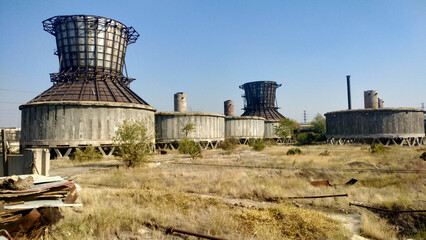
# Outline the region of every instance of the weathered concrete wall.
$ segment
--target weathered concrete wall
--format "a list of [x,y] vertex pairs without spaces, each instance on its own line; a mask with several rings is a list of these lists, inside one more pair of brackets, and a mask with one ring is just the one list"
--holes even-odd
[[[15,155],[8,155],[8,175],[38,174],[48,176],[50,167],[50,153],[49,149],[25,149],[23,154]],[[3,156],[1,157],[0,172],[0,176],[4,176]]]
[[147,105],[123,103],[101,102],[89,102],[56,102],[34,103],[24,105],[20,107],[22,111],[21,126],[22,131],[21,136],[21,146],[26,147],[39,146],[50,147],[65,146],[76,147],[80,145],[87,145],[98,146],[106,144],[113,144],[112,140],[119,125],[125,120],[130,120],[145,119],[154,142],[154,113],[155,109]]
[[396,138],[419,137],[424,137],[425,135],[423,111],[421,109],[409,108],[383,108],[381,109],[366,109],[350,110],[331,112],[325,114],[326,120],[327,138]]
[[188,134],[188,138],[192,139],[195,141],[223,141],[225,138],[225,116],[220,114],[192,112],[180,113],[182,112],[160,112],[155,114],[156,130],[156,142],[160,143],[163,142],[175,142],[180,140],[185,137],[185,133],[182,130],[186,124],[191,123],[195,124],[195,131]]
[[5,134],[7,145],[10,151],[15,152],[19,152],[21,135],[21,129],[19,128],[1,128],[0,130],[3,129],[5,130]]
[[280,121],[265,121],[264,126],[264,138],[278,138],[278,137],[274,132],[275,126],[278,126],[278,122]]
[[265,123],[264,125],[265,119],[260,117],[240,117],[237,116],[233,117],[225,117],[225,138],[245,139],[254,138],[264,138]]

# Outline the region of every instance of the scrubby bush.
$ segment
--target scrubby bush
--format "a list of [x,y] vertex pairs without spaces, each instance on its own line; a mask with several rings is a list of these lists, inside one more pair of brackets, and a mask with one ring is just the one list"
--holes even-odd
[[319,136],[319,134],[312,132],[303,132],[305,133],[300,133],[296,135],[296,139],[297,143],[301,145],[305,145],[312,144]]
[[95,161],[100,160],[103,158],[102,154],[93,147],[92,146],[88,146],[83,150],[77,149],[74,153],[74,161],[84,162],[87,161]]
[[288,137],[292,138],[294,136],[294,132],[300,130],[300,126],[295,120],[287,118],[283,118],[279,120],[278,125],[274,127],[274,134],[278,136],[279,138],[284,139],[288,138]]
[[196,129],[195,128],[196,124],[195,126],[195,123],[187,123],[181,130],[184,134],[185,132],[185,136],[187,139],[190,132],[195,132]]
[[183,139],[179,141],[179,153],[184,154],[188,154],[194,159],[203,157],[202,156],[202,151],[201,146],[194,141],[187,138],[183,138]]
[[376,144],[371,145],[371,153],[377,153],[381,154],[385,153],[386,149],[382,144],[374,143]]
[[250,146],[254,149],[252,150],[259,151],[263,151],[266,146],[264,140],[265,139],[257,139],[251,138],[250,140],[249,138],[248,145]]
[[298,155],[302,154],[302,153],[301,149],[297,148],[292,148],[287,151],[287,155]]
[[219,148],[220,148],[226,151],[231,151],[235,150],[239,143],[239,141],[237,139],[233,138],[227,138],[229,139],[225,139],[225,141],[221,142],[219,146]]
[[312,127],[312,131],[318,135],[315,140],[316,141],[325,141],[326,139],[326,121],[324,117],[320,114],[318,113],[311,122]]
[[127,166],[131,167],[146,161],[148,156],[151,152],[151,142],[152,138],[149,134],[146,122],[142,120],[132,121],[125,120],[118,128],[116,132],[116,137],[114,137],[114,141],[119,147],[121,151],[121,155],[123,160]]

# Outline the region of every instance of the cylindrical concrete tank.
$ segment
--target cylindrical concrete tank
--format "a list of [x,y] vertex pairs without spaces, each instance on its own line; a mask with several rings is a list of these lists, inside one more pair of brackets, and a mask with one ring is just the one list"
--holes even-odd
[[40,102],[30,103],[20,106],[22,113],[21,122],[22,126],[21,139],[21,143],[24,147],[48,147],[52,148],[61,147],[76,147],[89,145],[94,146],[113,145],[113,138],[118,127],[125,120],[144,120],[154,143],[154,115],[155,109],[147,105],[126,103],[77,101],[73,102],[56,102],[52,101],[50,102]]
[[159,112],[155,114],[156,142],[160,144],[169,143],[176,143],[186,137],[183,128],[188,124],[194,124],[195,131],[189,132],[187,137],[197,142],[201,142],[207,144],[202,146],[206,148],[209,147],[215,148],[217,143],[225,139],[225,116],[220,114],[193,112]]
[[423,144],[425,135],[423,110],[414,108],[384,108],[380,109],[368,109],[348,110],[325,113],[326,119],[327,138],[330,140],[360,140],[369,143],[373,141],[378,141],[384,144],[402,144],[410,142],[409,145]]
[[256,138],[264,138],[264,133],[265,127],[264,125],[265,119],[261,117],[254,117],[248,116],[244,117],[234,116],[229,116],[225,118],[225,138],[245,139]]
[[380,98],[378,98],[378,108],[384,108],[384,100]]
[[364,91],[364,106],[366,109],[369,108],[377,109],[378,107],[378,94],[376,90],[367,90],[369,91]]
[[269,139],[275,139],[279,137],[275,134],[275,127],[279,125],[279,121],[277,120],[266,120],[264,124],[264,138]]
[[115,20],[102,17],[86,15],[69,15],[67,16],[56,16],[43,21],[44,30],[50,33],[56,37],[57,47],[57,53],[60,63],[60,72],[72,72],[77,70],[88,73],[93,72],[99,72],[111,74],[120,74],[122,73],[127,45],[135,42],[139,35],[132,27],[127,27],[123,24]]
[[177,92],[179,93],[174,94],[174,111],[179,112],[186,112],[187,110],[187,96],[186,94],[182,92]]
[[224,112],[225,116],[234,116],[234,102],[232,100],[228,100],[224,102]]

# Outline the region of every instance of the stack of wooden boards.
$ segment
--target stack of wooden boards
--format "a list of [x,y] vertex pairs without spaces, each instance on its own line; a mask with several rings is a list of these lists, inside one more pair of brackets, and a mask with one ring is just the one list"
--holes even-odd
[[19,175],[21,176],[4,177],[0,179],[0,235],[10,239],[38,239],[49,225],[56,223],[61,217],[58,207],[82,206],[80,204],[74,204],[80,192],[80,187],[72,181],[66,180],[61,177],[49,177],[38,175]]

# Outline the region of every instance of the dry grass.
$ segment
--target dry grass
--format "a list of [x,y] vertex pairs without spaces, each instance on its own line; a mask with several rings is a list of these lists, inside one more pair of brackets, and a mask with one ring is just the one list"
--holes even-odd
[[364,235],[375,239],[384,240],[397,240],[397,231],[390,226],[388,222],[384,219],[382,219],[370,213],[366,213],[368,212],[362,214],[361,230]]
[[[372,154],[363,146],[340,146],[319,145],[302,147],[302,155],[292,156],[286,155],[287,150],[294,146],[269,146],[262,152],[254,152],[246,146],[240,146],[231,154],[221,150],[204,151],[204,159],[194,160],[171,151],[171,154],[154,156],[153,160],[161,163],[143,167],[129,168],[124,167],[98,170],[80,174],[73,178],[84,188],[81,197],[85,207],[75,212],[67,210],[64,219],[53,232],[57,239],[108,239],[116,237],[127,238],[134,236],[144,237],[148,236],[154,239],[173,239],[161,229],[154,230],[145,226],[152,225],[171,226],[197,232],[234,239],[344,239],[350,236],[340,224],[324,216],[321,211],[366,213],[357,208],[348,206],[348,201],[359,201],[377,206],[385,206],[397,205],[404,209],[417,208],[426,198],[426,182],[423,174],[391,174],[364,172],[346,172],[330,171],[330,169],[426,169],[415,148],[392,147],[384,154]],[[321,195],[347,193],[349,198],[334,198],[292,201],[300,207],[295,207],[288,201],[268,207],[247,208],[242,205],[234,206],[220,198],[231,198],[243,202],[247,199],[258,201],[279,197]],[[378,238],[382,232],[389,234],[384,236],[394,236],[396,232],[386,231],[391,228],[386,221],[367,215],[363,218],[362,231],[368,236]],[[238,168],[182,165],[171,163],[196,163],[288,167],[294,170]],[[329,180],[333,187],[314,187],[309,183],[314,180]],[[343,185],[353,177],[360,181],[351,187]],[[324,157],[319,154],[327,150],[330,154]],[[70,163],[62,162],[55,167],[66,166]],[[203,195],[215,197],[206,199]]]

